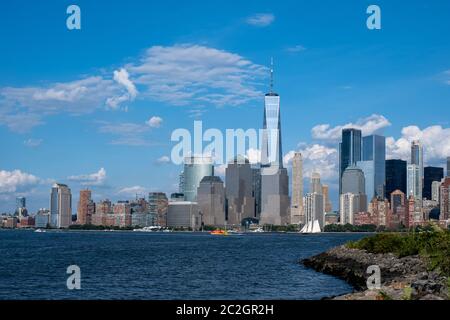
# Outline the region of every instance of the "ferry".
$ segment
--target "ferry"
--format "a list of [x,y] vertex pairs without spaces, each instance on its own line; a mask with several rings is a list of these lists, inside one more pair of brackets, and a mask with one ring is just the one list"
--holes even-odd
[[216,235],[227,236],[228,234],[227,230],[216,229],[218,230],[211,231],[210,234],[212,235]]

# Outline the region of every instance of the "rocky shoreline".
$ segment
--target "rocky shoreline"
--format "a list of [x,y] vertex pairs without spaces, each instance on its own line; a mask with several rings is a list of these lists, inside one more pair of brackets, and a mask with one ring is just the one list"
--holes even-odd
[[[364,251],[366,250],[350,249],[344,245],[334,248],[315,256],[302,260],[301,263],[308,267],[320,272],[338,277],[346,281],[355,288],[355,292],[346,295],[335,297],[329,299],[342,300],[443,300],[449,299],[449,290],[447,281],[447,277],[441,275],[437,272],[428,270],[426,261],[418,255],[398,258],[393,254],[375,254]],[[372,265],[379,265],[381,272],[381,288],[372,290],[368,289],[366,284],[367,278],[371,275],[366,273],[367,268]]]

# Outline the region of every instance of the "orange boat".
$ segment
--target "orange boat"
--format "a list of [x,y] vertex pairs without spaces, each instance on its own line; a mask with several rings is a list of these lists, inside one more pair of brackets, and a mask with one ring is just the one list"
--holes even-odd
[[219,229],[212,231],[209,233],[212,235],[228,235],[228,232],[226,230],[222,230]]

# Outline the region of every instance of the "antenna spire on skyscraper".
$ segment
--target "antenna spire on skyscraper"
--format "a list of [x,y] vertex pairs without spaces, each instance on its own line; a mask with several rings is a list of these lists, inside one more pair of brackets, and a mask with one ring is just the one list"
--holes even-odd
[[273,57],[271,57],[271,61],[270,76],[270,93],[273,93],[273,74],[274,70],[273,65]]

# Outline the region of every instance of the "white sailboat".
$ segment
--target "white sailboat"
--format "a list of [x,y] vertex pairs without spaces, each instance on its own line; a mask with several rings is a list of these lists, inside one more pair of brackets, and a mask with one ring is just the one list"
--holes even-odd
[[307,223],[305,225],[300,231],[300,233],[308,234],[315,233],[320,233],[321,231],[321,230],[318,219],[313,221],[310,221]]

